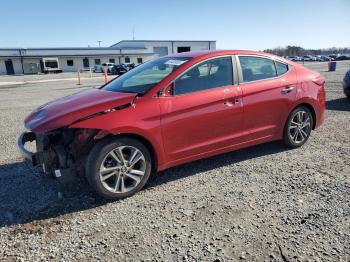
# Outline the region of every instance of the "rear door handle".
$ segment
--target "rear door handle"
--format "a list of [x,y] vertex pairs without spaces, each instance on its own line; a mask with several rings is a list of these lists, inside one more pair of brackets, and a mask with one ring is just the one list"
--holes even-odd
[[282,89],[281,92],[283,94],[287,94],[291,92],[294,88],[294,86],[289,86],[287,87]]

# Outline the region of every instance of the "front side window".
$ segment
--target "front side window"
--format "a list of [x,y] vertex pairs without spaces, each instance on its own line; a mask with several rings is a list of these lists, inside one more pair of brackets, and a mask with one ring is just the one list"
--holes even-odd
[[266,58],[251,56],[239,56],[239,59],[242,70],[243,78],[243,82],[247,82],[260,80],[265,79],[272,78],[277,76],[277,74],[275,66],[274,61]]
[[104,90],[119,92],[135,93],[144,94],[154,86],[161,81],[175,70],[190,60],[192,59],[188,57],[163,57],[158,59],[150,61],[139,66],[129,71],[103,87]]
[[233,85],[233,76],[232,57],[223,57],[210,60],[203,62],[196,66],[186,72],[175,81],[175,95],[179,95],[213,88],[231,85]]
[[278,76],[285,74],[288,70],[288,65],[283,63],[281,63],[276,61],[275,63]]

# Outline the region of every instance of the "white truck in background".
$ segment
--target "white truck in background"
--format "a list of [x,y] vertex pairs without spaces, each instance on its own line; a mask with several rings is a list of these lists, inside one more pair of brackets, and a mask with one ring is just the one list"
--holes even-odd
[[59,73],[63,71],[59,68],[59,62],[58,58],[54,58],[50,57],[52,58],[42,58],[42,71],[45,73]]

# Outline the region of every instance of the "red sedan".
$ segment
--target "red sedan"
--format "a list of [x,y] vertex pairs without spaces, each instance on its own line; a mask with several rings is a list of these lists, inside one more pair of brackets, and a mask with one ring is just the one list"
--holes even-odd
[[[106,198],[114,199],[128,197],[142,188],[146,183],[152,170],[159,171],[173,166],[273,140],[283,140],[286,145],[296,148],[302,146],[308,139],[312,130],[321,125],[324,119],[325,103],[324,78],[318,73],[285,59],[265,53],[249,51],[207,51],[183,53],[159,58],[141,65],[99,88],[86,90],[57,100],[41,106],[26,118],[25,125],[30,131],[22,134],[17,142],[24,155],[32,161],[34,165],[42,165],[45,172],[61,178],[67,178],[80,171],[85,174],[89,182],[96,192]],[[36,153],[29,152],[24,146],[27,141],[36,141]]]

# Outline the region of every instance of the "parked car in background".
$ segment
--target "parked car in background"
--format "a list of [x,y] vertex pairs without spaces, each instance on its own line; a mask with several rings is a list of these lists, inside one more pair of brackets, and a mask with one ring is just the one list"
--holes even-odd
[[104,63],[100,65],[95,65],[94,72],[99,72],[103,73],[105,69],[106,66],[107,68],[107,73],[111,73],[111,71],[112,67],[116,64],[112,63]]
[[316,61],[323,61],[320,55],[316,55],[315,58],[316,56]]
[[343,87],[344,93],[349,100],[350,100],[350,68],[345,75],[343,79]]
[[335,61],[337,61],[350,60],[350,57],[346,55],[339,55],[341,56],[337,56],[335,59]]
[[114,65],[111,69],[110,72],[111,70],[111,74],[116,75],[121,75],[127,72],[128,70],[128,68],[122,64],[118,65]]
[[334,61],[337,57],[339,55],[331,54],[327,56],[332,60],[330,61]]
[[123,65],[129,70],[133,69],[134,67],[135,69],[135,64],[133,63],[125,63],[121,64]]
[[313,57],[310,55],[306,55],[302,56],[302,61],[315,61]]
[[288,59],[292,61],[296,61],[294,62],[298,61],[301,61],[301,58],[298,56],[287,56],[287,60]]
[[[324,79],[319,73],[283,58],[261,52],[232,50],[234,51],[212,51],[188,52],[159,58],[145,63],[104,85],[100,88],[92,88],[46,104],[33,111],[25,120],[25,126],[29,131],[22,134],[18,140],[18,145],[23,154],[36,165],[42,165],[44,171],[61,179],[69,177],[79,170],[84,171],[88,181],[97,193],[106,198],[113,199],[125,198],[134,194],[146,184],[152,170],[159,171],[178,165],[199,159],[275,140],[283,140],[286,145],[293,148],[301,147],[308,139],[313,129],[318,127],[324,122],[325,100]],[[30,141],[36,141],[36,153],[28,151],[24,145]]]
[[334,61],[335,59],[335,58],[331,56],[326,56],[328,57],[328,61]]
[[319,55],[317,56],[316,57],[317,61],[324,62],[325,61],[329,61],[329,57],[328,57],[324,55]]

